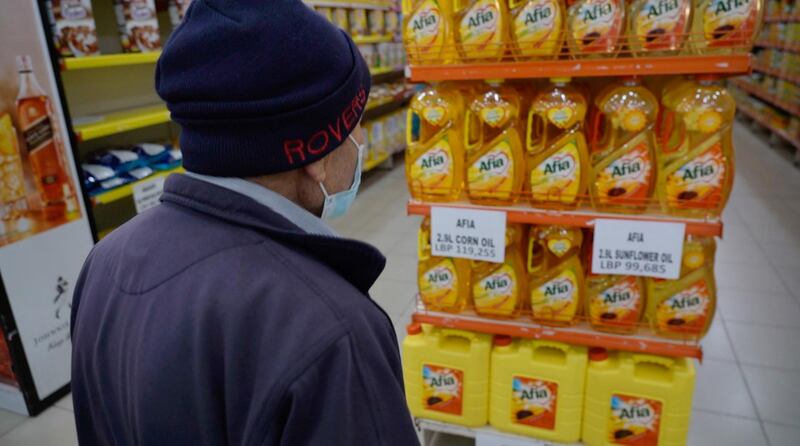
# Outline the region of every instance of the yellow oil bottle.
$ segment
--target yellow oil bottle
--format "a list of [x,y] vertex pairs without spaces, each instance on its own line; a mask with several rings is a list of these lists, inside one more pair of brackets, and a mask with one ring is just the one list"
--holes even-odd
[[443,63],[448,59],[452,59],[455,54],[448,54],[448,47],[452,45],[451,31],[449,22],[450,14],[450,0],[402,0],[403,24],[403,39],[409,62],[418,64]]
[[710,327],[716,308],[716,287],[713,269],[716,245],[713,238],[688,236],[684,244],[680,278],[675,280],[647,279],[648,298],[647,315],[652,330],[660,336],[683,339],[696,340],[705,335]]
[[408,335],[403,342],[403,372],[406,389],[407,403],[413,416],[473,427],[483,426],[487,423],[489,398],[491,335],[472,332],[411,324],[408,328]]
[[686,444],[690,421],[693,394],[695,382],[695,368],[691,359],[662,357],[624,352],[607,352],[602,349],[592,349],[586,375],[586,387],[582,434],[582,442],[588,446],[606,446],[617,445],[640,446],[682,446]]
[[509,337],[497,336],[492,353],[489,423],[499,430],[549,440],[570,443],[576,442],[580,439],[587,355],[587,348],[550,341],[524,340],[513,340]]
[[644,279],[634,276],[612,275],[592,275],[587,276],[586,283],[586,301],[585,306],[588,320],[594,329],[607,332],[627,334],[636,332],[645,312],[646,298],[646,291]]
[[560,226],[535,226],[530,229],[528,249],[528,260],[527,267],[529,279],[530,307],[533,319],[538,322],[550,325],[570,325],[576,323],[583,304],[585,283],[584,272],[580,258],[583,235],[580,229]]
[[410,193],[413,198],[428,201],[453,201],[459,197],[464,183],[463,115],[464,107],[462,96],[457,90],[443,86],[432,86],[423,90],[413,97],[410,103],[406,129],[407,148],[406,155],[406,175]]
[[[595,209],[622,212],[635,212],[645,210],[649,205],[655,189],[656,169],[655,146],[655,124],[658,112],[658,102],[654,95],[634,77],[625,79],[622,85],[611,89],[597,99],[596,105],[599,112],[596,116],[597,127],[603,127],[602,137],[592,143],[592,170],[589,183],[592,202]],[[598,138],[595,132],[593,139]]]
[[588,152],[583,126],[587,105],[585,97],[575,88],[569,85],[570,78],[553,78],[549,87],[539,93],[533,100],[528,115],[526,137],[527,169],[526,188],[533,206],[566,209],[575,207],[586,192],[588,180]]
[[692,28],[692,46],[697,53],[712,54],[748,53],[753,40],[758,33],[762,22],[763,10],[763,0],[699,0],[695,6]]
[[496,61],[501,59],[505,54],[507,42],[508,14],[506,1],[496,0],[453,0],[453,18],[452,25],[455,43],[459,56],[463,62],[486,61]]
[[419,230],[418,251],[419,258],[418,265],[418,285],[420,298],[427,308],[434,311],[459,312],[467,305],[470,294],[470,261],[462,258],[432,256],[430,242],[430,218],[426,217],[423,221]]
[[625,8],[623,0],[578,0],[569,7],[567,15],[567,40],[571,56],[577,58],[606,57],[614,57],[619,51],[624,42],[625,14]]
[[520,196],[525,176],[524,155],[520,134],[517,128],[520,106],[520,97],[517,91],[497,80],[490,80],[484,94],[476,96],[468,107],[465,117],[465,144],[467,155],[467,168],[466,187],[470,201],[477,204],[498,205],[509,205],[515,203]]
[[634,55],[677,54],[682,48],[691,28],[691,20],[692,4],[691,0],[635,0],[628,6],[628,46]]
[[518,316],[524,302],[524,298],[527,294],[527,280],[525,272],[525,265],[520,245],[523,237],[523,230],[521,225],[508,225],[506,231],[505,259],[503,263],[494,263],[483,261],[472,261],[471,277],[472,281],[472,301],[476,313],[483,316],[503,318],[513,318]]
[[561,0],[509,0],[510,18],[510,37],[513,54],[517,60],[546,59],[552,59],[558,56],[563,45],[565,35],[564,30],[565,10]]
[[659,113],[659,118],[657,124],[657,134],[658,144],[657,155],[660,160],[667,161],[677,156],[685,154],[688,146],[688,140],[686,137],[686,128],[682,121],[676,118],[677,99],[681,97],[685,89],[697,88],[694,80],[683,77],[676,77],[669,80],[662,88]]
[[685,149],[676,156],[666,156],[659,158],[658,192],[661,205],[664,211],[672,214],[703,217],[719,215],[727,202],[732,186],[734,174],[732,127],[735,110],[735,101],[715,77],[698,75],[695,88],[681,88],[675,102],[675,119],[680,120],[685,129]]

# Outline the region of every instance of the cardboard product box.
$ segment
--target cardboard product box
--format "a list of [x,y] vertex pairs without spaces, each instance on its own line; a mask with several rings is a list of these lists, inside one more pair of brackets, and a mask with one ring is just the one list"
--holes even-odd
[[176,27],[181,23],[192,1],[193,0],[169,0],[169,4],[168,8],[170,17],[171,24]]
[[154,0],[114,0],[114,4],[123,51],[132,53],[157,51],[161,49],[161,45],[158,22]]
[[49,19],[53,34],[54,44],[58,53],[65,57],[77,57],[99,55],[99,49],[95,23],[92,10],[91,0],[45,0]]

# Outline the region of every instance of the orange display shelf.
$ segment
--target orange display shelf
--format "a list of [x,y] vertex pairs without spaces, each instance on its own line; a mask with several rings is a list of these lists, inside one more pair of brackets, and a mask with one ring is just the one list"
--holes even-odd
[[753,66],[753,71],[764,73],[781,79],[796,83],[800,83],[800,75],[796,75],[790,74],[784,71],[759,64]]
[[460,64],[424,65],[409,65],[410,79],[415,82],[450,80],[467,80],[501,78],[505,79],[518,78],[580,77],[623,76],[628,75],[655,75],[712,73],[730,75],[749,73],[751,65],[751,54],[738,54],[732,55],[671,56],[629,58],[562,60]]
[[412,321],[443,327],[532,339],[552,340],[575,345],[579,345],[675,357],[688,357],[702,360],[702,347],[696,339],[672,339],[656,337],[643,328],[642,334],[624,335],[605,333],[593,330],[585,323],[570,327],[554,327],[546,326],[522,319],[512,320],[492,319],[481,317],[471,312],[456,314],[428,311],[418,302],[417,311],[412,314]]
[[407,205],[407,210],[410,215],[430,215],[431,207],[445,207],[507,212],[507,222],[547,225],[560,225],[578,227],[592,227],[596,219],[610,219],[685,223],[687,234],[703,236],[722,236],[723,225],[720,219],[710,219],[706,220],[655,215],[614,214],[580,210],[572,211],[561,211],[538,209],[522,206],[503,207],[499,206],[482,206],[459,202],[451,203],[436,203],[424,202],[411,199]]
[[764,18],[764,22],[768,23],[775,22],[795,22],[800,21],[800,14],[777,14],[779,15],[767,16]]
[[758,47],[779,49],[794,52],[800,52],[800,44],[790,44],[786,42],[776,41],[765,41],[758,41],[754,43],[754,46]]
[[792,136],[784,129],[778,128],[767,119],[765,119],[764,115],[746,106],[738,105],[737,110],[762,126],[765,127],[778,136],[800,151],[800,139]]
[[783,100],[761,87],[740,79],[731,80],[731,84],[750,94],[774,105],[796,116],[800,116],[800,105],[791,103]]

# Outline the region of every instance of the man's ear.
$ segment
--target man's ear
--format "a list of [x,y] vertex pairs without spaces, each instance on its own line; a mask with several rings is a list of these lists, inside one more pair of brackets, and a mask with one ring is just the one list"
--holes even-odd
[[325,181],[326,177],[325,161],[325,157],[303,167],[305,174],[309,176],[313,180],[317,183],[321,183]]

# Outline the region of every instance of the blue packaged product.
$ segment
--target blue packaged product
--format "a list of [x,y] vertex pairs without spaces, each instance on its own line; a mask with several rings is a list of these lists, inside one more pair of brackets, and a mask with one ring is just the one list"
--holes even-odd
[[151,165],[152,168],[159,171],[170,170],[179,167],[182,163],[182,154],[180,149],[174,148],[167,151],[167,157],[160,161]]
[[133,146],[132,149],[143,161],[149,165],[161,163],[167,160],[170,156],[169,152],[172,147],[169,145],[153,143],[141,143]]
[[113,169],[116,175],[135,169],[144,165],[145,161],[137,152],[129,148],[118,148],[91,154],[87,161],[88,164],[98,165],[107,167]]

